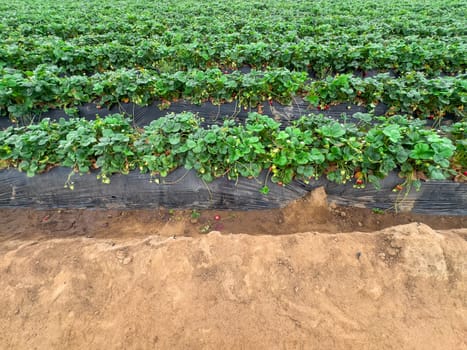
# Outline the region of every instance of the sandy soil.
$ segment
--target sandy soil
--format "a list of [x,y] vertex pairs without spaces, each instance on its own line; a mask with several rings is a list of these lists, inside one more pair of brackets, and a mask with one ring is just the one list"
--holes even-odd
[[285,209],[259,213],[223,212],[205,212],[195,221],[187,211],[119,212],[2,210],[0,218],[0,349],[444,349],[467,349],[467,228],[464,218],[436,218],[430,226],[419,221],[430,221],[434,218],[375,213],[327,206],[320,192]]

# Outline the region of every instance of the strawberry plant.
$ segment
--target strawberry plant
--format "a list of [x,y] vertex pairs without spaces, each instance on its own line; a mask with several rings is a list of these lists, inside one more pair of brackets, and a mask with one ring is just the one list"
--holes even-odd
[[27,127],[21,127],[17,129],[9,128],[2,132],[1,137],[2,142],[1,157],[5,164],[13,166],[24,172],[29,176],[42,172],[53,166],[60,164],[60,158],[56,153],[60,140],[64,138],[68,129],[59,124],[51,122],[47,118],[38,124],[33,124]]
[[134,169],[136,165],[135,160],[135,151],[133,145],[136,135],[129,119],[117,114],[103,119],[98,119],[92,124],[96,132],[97,142],[93,144],[91,149],[96,158],[95,167],[100,169],[100,173],[97,178],[101,178],[103,183],[110,183],[109,175],[119,172],[125,174]]
[[98,141],[97,129],[94,127],[94,123],[90,123],[85,120],[76,118],[78,119],[72,119],[66,122],[62,119],[59,124],[66,125],[67,131],[64,138],[59,141],[56,151],[62,165],[71,168],[75,171],[81,173],[87,173],[95,163],[95,158],[94,147]]
[[329,118],[326,118],[321,115],[300,118],[294,125],[304,132],[311,132],[311,148],[308,156],[310,159],[306,166],[297,168],[298,173],[306,180],[312,177],[318,178],[322,173],[326,174],[328,179],[339,183],[345,183],[349,181],[358,165],[361,161],[362,148],[361,135],[360,131],[352,124],[343,124]]
[[190,148],[194,146],[193,142],[189,139],[189,135],[197,131],[200,127],[200,120],[190,113],[183,113],[176,115],[172,114],[154,121],[148,126],[144,128],[140,136],[135,142],[136,153],[140,160],[139,168],[143,173],[148,171],[153,175],[167,176],[169,172],[179,167],[184,165],[186,154]]
[[428,178],[437,179],[444,179],[452,175],[449,166],[449,162],[454,152],[454,147],[451,140],[439,136],[435,130],[423,128],[423,122],[414,122],[398,116],[390,119],[379,118],[380,122],[377,127],[371,128],[367,133],[365,139],[366,146],[363,153],[362,172],[369,181],[377,184],[379,179],[385,177],[392,171],[399,168],[402,176],[416,180]]
[[447,135],[453,141],[455,148],[454,154],[451,161],[453,169],[458,172],[461,176],[467,177],[466,171],[467,169],[467,121],[460,121],[449,126],[444,127],[443,130]]

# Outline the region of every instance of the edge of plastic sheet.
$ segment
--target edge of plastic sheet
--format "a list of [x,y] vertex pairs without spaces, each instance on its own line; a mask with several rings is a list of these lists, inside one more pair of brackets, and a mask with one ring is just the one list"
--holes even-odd
[[[300,181],[295,181],[282,187],[272,183],[265,171],[256,179],[239,178],[235,181],[224,178],[218,178],[208,184],[198,177],[194,171],[181,168],[174,171],[164,178],[153,178],[148,174],[133,171],[126,175],[117,174],[112,176],[110,184],[103,184],[94,173],[79,175],[72,172],[70,168],[56,167],[45,173],[31,177],[14,169],[0,170],[0,208],[68,209],[89,208],[127,209],[157,208],[248,210],[281,208],[293,201],[302,198],[315,188],[324,187],[329,201],[344,206],[398,210],[408,212],[437,215],[467,215],[467,184],[444,181],[424,181],[419,191],[412,189],[408,192],[393,192],[392,189],[403,181],[394,173],[382,180],[380,190],[370,185],[363,189],[354,188],[352,184],[341,185],[330,182],[323,178],[306,184]],[[74,190],[63,187],[69,181],[73,182]],[[269,194],[263,194],[260,190],[266,185],[269,189]]]

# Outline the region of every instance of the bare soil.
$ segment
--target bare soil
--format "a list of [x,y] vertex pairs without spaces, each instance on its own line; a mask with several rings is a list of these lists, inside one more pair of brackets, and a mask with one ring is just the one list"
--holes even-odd
[[0,349],[444,349],[467,349],[467,218],[385,213],[374,213],[369,210],[328,206],[323,191],[319,190],[283,209],[256,212],[151,210],[143,211],[65,210],[43,211],[20,209],[0,209]]

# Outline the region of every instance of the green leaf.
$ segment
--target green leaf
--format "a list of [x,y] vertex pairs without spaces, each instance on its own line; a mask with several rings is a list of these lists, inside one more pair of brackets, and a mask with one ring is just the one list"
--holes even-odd
[[410,152],[410,157],[413,159],[428,160],[433,158],[434,152],[430,147],[428,144],[422,143],[420,143],[415,145],[414,149]]
[[170,135],[169,138],[169,143],[172,145],[176,145],[180,143],[180,135],[178,134],[173,134],[175,135]]
[[275,164],[277,164],[279,166],[284,166],[288,163],[288,159],[287,158],[284,154],[280,154],[280,156],[279,157],[275,159]]
[[318,95],[312,94],[310,94],[306,96],[306,100],[312,105],[316,107],[317,106],[319,105],[320,99]]
[[325,156],[317,149],[312,149],[309,155],[309,160],[314,163],[317,164],[322,164],[325,160]]
[[187,149],[192,149],[196,146],[196,142],[190,139],[186,141],[186,146],[189,148]]
[[213,132],[209,132],[205,135],[205,139],[206,143],[211,144],[216,142],[217,138],[216,134]]
[[390,126],[386,126],[383,130],[383,133],[389,138],[391,142],[396,143],[398,143],[402,138],[402,136],[400,132],[400,127],[397,125],[388,125]]
[[328,137],[334,138],[338,138],[344,135],[345,135],[346,132],[343,126],[336,122],[333,123],[329,125],[326,125],[322,126],[319,130],[321,131],[323,136]]
[[432,166],[430,166],[429,169],[429,177],[434,180],[442,180],[446,179],[446,175],[444,174],[442,170]]

